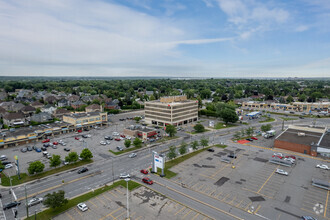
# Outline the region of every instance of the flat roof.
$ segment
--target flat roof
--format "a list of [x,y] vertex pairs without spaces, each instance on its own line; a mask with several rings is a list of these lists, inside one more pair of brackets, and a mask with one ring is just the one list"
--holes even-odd
[[[299,130],[295,129],[291,129],[289,128],[279,136],[275,139],[282,141],[290,142],[300,144],[309,146],[310,145],[313,143],[316,144],[318,143],[322,135],[322,133],[306,131]],[[302,136],[298,136],[298,133],[303,133],[306,135]]]
[[322,139],[319,145],[321,147],[330,149],[330,132],[326,132],[322,138]]
[[75,113],[68,115],[68,114],[64,116],[75,118],[77,119],[80,118],[92,116],[96,116],[100,115],[100,112],[91,112],[87,113]]
[[166,105],[178,105],[186,103],[195,103],[199,101],[195,100],[186,100],[182,101],[168,102],[160,102],[160,100],[154,100],[152,101],[146,102],[146,104],[151,103],[160,104],[165,106]]

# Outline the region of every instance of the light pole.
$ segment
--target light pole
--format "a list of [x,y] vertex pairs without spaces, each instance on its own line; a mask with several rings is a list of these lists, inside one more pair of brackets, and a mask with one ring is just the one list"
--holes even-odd
[[125,219],[130,219],[129,216],[129,198],[128,194],[129,192],[128,187],[128,183],[130,180],[131,179],[127,178],[125,180],[127,184],[127,218]]

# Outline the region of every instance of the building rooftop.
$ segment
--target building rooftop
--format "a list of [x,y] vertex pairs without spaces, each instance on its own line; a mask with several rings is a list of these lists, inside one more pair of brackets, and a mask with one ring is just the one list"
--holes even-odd
[[329,132],[325,132],[325,133],[320,141],[319,146],[322,147],[330,149],[330,130]]
[[65,116],[70,117],[71,117],[76,119],[85,117],[94,116],[98,116],[101,114],[98,112],[91,112],[87,113],[76,113],[68,115]]
[[154,129],[143,126],[137,125],[130,125],[130,126],[125,129],[132,130],[146,132],[150,132],[156,130]]
[[277,140],[290,142],[298,144],[307,145],[311,145],[312,143],[317,144],[319,141],[322,135],[322,133],[316,132],[306,131],[297,129],[293,129],[289,128],[276,138]]

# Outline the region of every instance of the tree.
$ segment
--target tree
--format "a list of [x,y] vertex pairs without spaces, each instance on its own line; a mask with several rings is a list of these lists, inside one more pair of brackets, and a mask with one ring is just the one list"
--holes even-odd
[[138,148],[142,147],[142,140],[138,139],[140,138],[135,138],[133,142],[133,145]]
[[61,191],[46,194],[43,204],[47,207],[55,209],[54,208],[60,207],[67,203],[68,203],[68,201],[65,197],[65,192],[63,190],[59,190]]
[[65,157],[65,161],[68,162],[73,162],[73,163],[77,161],[78,159],[78,154],[75,152],[71,152],[68,154],[69,155]]
[[134,121],[135,119],[136,123],[140,123],[139,122],[141,119],[141,117],[134,117]]
[[241,137],[241,133],[238,131],[236,131],[234,135],[235,140],[236,139],[239,139]]
[[131,146],[131,140],[126,139],[124,143],[125,147],[128,148]]
[[35,114],[37,114],[41,112],[41,109],[39,108],[37,108]]
[[170,137],[173,137],[177,132],[176,128],[172,125],[166,125],[165,131],[168,135],[169,134]]
[[43,171],[45,166],[42,162],[38,161],[37,161],[30,163],[30,164],[28,168],[29,175],[30,173],[31,175],[37,173],[39,173]]
[[80,157],[84,160],[88,160],[92,158],[93,158],[93,154],[91,152],[88,148],[84,148],[86,149],[83,149],[80,155]]
[[177,154],[176,155],[176,150],[175,146],[170,146],[169,149],[168,155],[167,155],[169,159],[173,159],[176,158]]
[[0,169],[3,170],[5,169],[5,167],[2,163],[2,161],[0,161]]
[[193,149],[193,150],[197,150],[199,145],[198,141],[193,141],[191,145]]
[[272,126],[271,124],[266,124],[268,125],[262,125],[261,127],[261,131],[265,132],[271,130]]
[[238,120],[238,116],[235,111],[234,109],[226,108],[220,111],[220,116],[225,123],[228,124],[228,122],[234,123]]
[[194,126],[194,130],[199,133],[206,131],[205,130],[205,128],[202,124],[198,123]]
[[246,129],[246,134],[247,136],[251,136],[253,134],[254,130],[254,128],[252,127],[250,127]]
[[241,132],[241,137],[244,137],[245,135],[245,130],[243,129],[242,128],[240,134]]
[[53,155],[50,159],[50,165],[51,167],[55,167],[55,168],[61,164],[61,156],[59,155]]
[[204,147],[203,148],[207,146],[208,146],[209,140],[203,137],[200,141],[200,145]]
[[290,95],[289,95],[286,100],[287,103],[292,103],[294,101],[292,96]]
[[182,142],[180,147],[179,150],[180,155],[182,155],[186,153],[187,151],[187,144],[184,142]]

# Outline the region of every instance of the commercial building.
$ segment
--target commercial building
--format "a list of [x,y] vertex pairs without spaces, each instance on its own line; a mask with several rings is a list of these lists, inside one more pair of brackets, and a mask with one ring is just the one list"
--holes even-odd
[[108,119],[107,118],[107,113],[95,112],[90,112],[88,113],[76,113],[67,115],[63,115],[63,121],[73,125],[77,128],[82,128],[80,127],[89,128],[95,125],[99,125],[101,126],[107,123]]
[[274,143],[274,147],[311,155],[312,156],[321,156],[330,158],[330,129],[323,127],[303,126],[289,125],[289,127],[277,137],[275,139]]
[[137,125],[136,126],[132,125],[127,128],[124,129],[124,134],[129,136],[142,138],[143,140],[147,140],[147,138],[150,138],[156,135],[157,135],[157,131],[153,128],[144,127]]
[[313,103],[303,102],[294,102],[291,104],[271,103],[260,102],[252,101],[247,101],[249,102],[244,102],[242,103],[242,107],[253,109],[259,109],[268,110],[266,109],[273,110],[279,110],[301,112],[302,112],[323,111],[328,112],[330,111],[330,102],[317,102]]
[[163,97],[158,100],[153,101],[145,102],[145,122],[151,124],[163,126],[170,124],[175,126],[179,126],[181,125],[190,123],[198,120],[198,100],[187,100],[187,96],[172,96],[170,97]]

